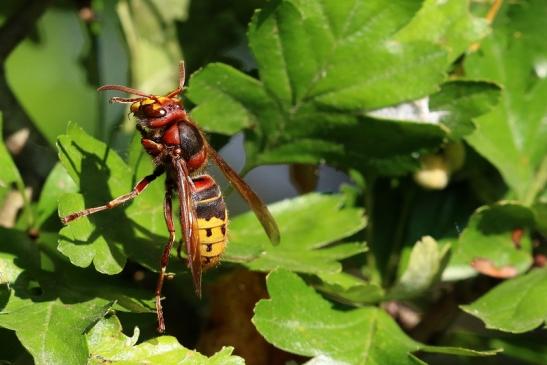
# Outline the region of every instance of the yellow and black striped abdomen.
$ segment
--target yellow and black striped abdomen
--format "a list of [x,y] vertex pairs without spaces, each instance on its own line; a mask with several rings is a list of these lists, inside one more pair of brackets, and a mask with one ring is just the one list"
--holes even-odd
[[202,267],[206,269],[216,266],[220,261],[221,256],[225,249],[227,244],[227,210],[219,187],[213,179],[208,175],[200,175],[192,179],[196,188],[196,193],[194,196],[194,200],[198,221],[201,259]]

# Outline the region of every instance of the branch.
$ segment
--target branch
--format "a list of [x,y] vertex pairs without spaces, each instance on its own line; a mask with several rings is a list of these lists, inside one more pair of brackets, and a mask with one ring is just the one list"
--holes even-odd
[[19,43],[28,35],[29,31],[37,20],[43,13],[49,4],[51,0],[27,0],[20,8],[19,10],[15,11],[14,15],[8,19],[0,29],[0,38],[2,41],[0,44],[0,64],[3,64],[8,56]]

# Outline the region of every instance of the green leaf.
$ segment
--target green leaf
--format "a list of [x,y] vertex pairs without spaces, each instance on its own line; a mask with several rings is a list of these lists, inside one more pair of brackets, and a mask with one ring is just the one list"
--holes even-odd
[[443,77],[446,54],[432,44],[416,42],[400,42],[389,40],[391,36],[411,19],[420,4],[416,2],[386,4],[380,1],[346,3],[322,1],[313,3],[300,1],[278,1],[255,15],[249,29],[249,41],[258,62],[261,77],[267,90],[276,95],[279,101],[286,105],[296,105],[310,101],[339,108],[350,109],[374,108],[426,94]]
[[225,257],[226,261],[242,262],[251,269],[261,271],[271,271],[278,267],[294,271],[306,273],[339,272],[342,268],[338,261],[365,251],[366,247],[361,243],[350,242],[333,245],[329,245],[362,229],[365,225],[364,212],[360,209],[348,207],[343,207],[344,199],[340,194],[331,196],[314,193],[270,205],[270,209],[280,229],[281,241],[279,245],[275,246],[271,245],[261,226],[252,212],[240,215],[231,221],[229,232],[230,243]]
[[[534,227],[534,219],[532,211],[523,205],[513,202],[500,202],[491,206],[484,206],[478,209],[471,217],[468,225],[461,234],[453,249],[451,260],[443,275],[444,280],[458,280],[476,275],[477,271],[471,266],[475,260],[488,260],[494,268],[500,269],[505,268],[511,269],[515,275],[526,271],[532,263],[532,243],[527,233]],[[519,243],[513,242],[512,234],[515,229],[523,229],[524,233]]]
[[76,11],[72,9],[62,9],[58,7],[51,7],[37,22],[35,37],[27,37],[9,56],[6,62],[6,76],[16,96],[38,129],[53,146],[58,135],[64,132],[68,120],[76,118],[88,133],[96,134],[98,114],[98,95],[94,87],[85,82],[86,78],[81,62],[90,41]]
[[278,270],[268,275],[267,284],[271,299],[259,301],[255,307],[254,324],[267,341],[284,350],[306,356],[314,357],[315,362],[320,360],[324,363],[365,364],[410,364],[423,363],[411,353],[418,351],[443,353],[473,356],[492,355],[495,351],[480,352],[464,349],[429,346],[423,345],[406,336],[389,315],[377,307],[366,307],[349,310],[334,309],[331,304],[309,287],[295,274],[282,270]]
[[[24,197],[25,191],[25,187],[22,179],[18,169],[13,160],[2,139],[0,142],[0,166],[3,166],[0,170],[0,203],[2,203],[4,199],[6,194],[12,189],[12,184]],[[3,132],[3,119],[0,111],[0,132],[4,133]]]
[[[253,126],[246,130],[247,164],[251,167],[262,164],[273,164],[289,162],[313,164],[326,160],[331,164],[344,168],[355,166],[374,168],[395,174],[410,171],[418,165],[417,160],[409,155],[415,152],[433,148],[441,144],[445,133],[438,125],[420,123],[383,120],[311,109],[298,112],[291,121],[285,124],[282,113],[258,81],[242,74],[227,65],[211,64],[201,71],[193,75],[190,84],[189,97],[200,105],[191,113],[205,129],[219,133],[234,132],[248,126]],[[284,124],[280,129],[280,123]]]
[[100,297],[104,303],[111,302],[116,302],[115,308],[119,310],[138,312],[149,312],[153,305],[150,300],[151,294],[127,287],[126,283],[115,278],[106,277],[92,270],[85,270],[79,269],[61,259],[60,255],[55,249],[56,234],[41,233],[38,243],[32,240],[25,233],[14,230],[0,229],[0,252],[1,284],[7,284],[8,294],[9,301],[0,303],[6,305],[5,310],[12,310],[22,305],[26,306],[39,299],[43,301],[59,298],[68,303],[77,302],[83,302]]
[[500,87],[492,83],[477,81],[450,81],[441,85],[441,90],[430,97],[429,106],[431,110],[447,113],[441,119],[441,123],[450,129],[450,133],[451,137],[456,139],[469,134],[475,130],[475,125],[472,119],[488,112],[498,103],[500,96]]
[[[122,270],[127,256],[152,269],[157,269],[157,258],[161,256],[162,246],[167,242],[163,214],[161,190],[163,185],[157,180],[146,190],[125,210],[122,207],[88,217],[81,218],[60,230],[59,250],[69,258],[73,264],[82,267],[87,267],[93,262],[97,270],[103,273],[114,274]],[[68,127],[67,134],[59,137],[58,142],[59,156],[62,164],[79,187],[81,194],[69,194],[62,197],[59,207],[59,214],[63,216],[82,209],[104,204],[114,198],[131,191],[135,183],[132,171],[118,155],[104,144],[87,135],[81,128],[72,123]]]
[[321,279],[322,283],[314,286],[320,291],[337,301],[348,304],[360,306],[359,305],[375,303],[379,302],[384,296],[384,291],[380,286],[365,281],[356,277],[343,272],[331,273],[319,273],[317,276]]
[[409,123],[379,120],[360,116],[355,113],[422,97],[435,90],[443,79],[447,63],[446,53],[438,46],[422,40],[399,41],[395,34],[406,26],[418,9],[420,2],[392,2],[387,5],[381,1],[347,3],[322,1],[314,2],[285,0],[273,2],[254,16],[249,29],[249,41],[259,66],[260,82],[225,65],[212,64],[192,76],[188,95],[198,106],[192,114],[205,129],[220,133],[233,133],[244,128],[246,140],[247,169],[261,164],[298,163],[316,164],[323,162],[342,168],[356,167],[375,170],[392,175],[405,173],[417,167],[417,161],[411,155],[438,147],[446,134],[439,126],[422,123]]
[[43,186],[36,209],[36,226],[39,227],[53,214],[57,212],[59,201],[62,195],[68,193],[72,193],[77,191],[77,187],[74,182],[68,174],[65,168],[59,163],[57,163],[48,176]]
[[199,101],[199,105],[192,109],[191,116],[206,130],[228,135],[232,135],[245,128],[257,126],[260,110],[275,107],[274,105],[262,105],[271,102],[264,93],[260,84],[254,79],[230,67],[219,64],[212,64],[199,72],[200,77],[192,77],[191,87],[189,94],[192,100]]
[[398,37],[401,41],[422,40],[428,40],[439,45],[448,50],[449,57],[447,61],[451,63],[461,54],[464,53],[470,44],[477,41],[486,35],[489,31],[488,23],[485,19],[472,16],[469,10],[469,5],[470,1],[448,1],[440,2],[436,0],[426,0],[419,11],[409,24],[399,32]]
[[522,6],[519,4],[507,5],[505,13],[500,15],[493,34],[482,42],[480,51],[467,57],[464,64],[467,77],[475,79],[491,80],[501,85],[504,89],[500,104],[489,113],[476,119],[478,129],[466,139],[475,149],[497,167],[506,182],[511,188],[516,198],[528,205],[533,203],[537,189],[532,189],[538,168],[547,154],[547,103],[547,79],[543,73],[544,64],[547,52],[542,33],[532,30],[541,28],[547,15],[547,8],[542,0],[529,2]]
[[547,298],[545,294],[547,290],[547,269],[536,269],[525,275],[508,281],[499,285],[470,305],[462,306],[463,310],[481,319],[486,324],[487,328],[491,328],[508,332],[519,333],[530,331],[544,324],[547,317]]
[[426,236],[416,243],[412,249],[407,267],[398,281],[389,293],[389,297],[399,299],[405,299],[415,297],[422,294],[438,281],[447,262],[450,245],[440,246],[431,236]]
[[87,360],[87,355],[85,339],[82,335],[87,326],[104,312],[104,302],[100,300],[92,300],[80,303],[66,304],[59,300],[34,303],[20,308],[15,311],[0,314],[0,326],[10,329],[15,330],[20,341],[33,356],[36,364],[68,363],[75,364],[85,364]]
[[[0,170],[0,189],[9,189],[11,184],[17,185],[17,188],[23,188],[24,190],[24,185],[21,176],[6,147],[2,140],[0,143],[0,164],[2,167]],[[4,131],[3,124],[3,120],[1,112],[0,114],[0,131]]]
[[0,326],[14,331],[24,347],[30,352],[37,364],[66,363],[85,364],[88,356],[84,332],[91,325],[103,316],[113,305],[119,311],[150,312],[152,307],[151,294],[128,287],[125,281],[110,277],[106,283],[105,277],[91,270],[81,270],[60,259],[59,255],[54,249],[56,235],[41,234],[38,241],[31,241],[25,233],[14,230],[0,229]]
[[212,357],[208,358],[194,351],[185,348],[179,344],[175,337],[169,336],[157,337],[138,344],[139,329],[135,327],[133,336],[128,337],[123,334],[121,324],[116,316],[111,316],[98,322],[86,336],[89,349],[89,365],[105,363],[123,365],[151,364],[178,365],[196,365],[203,364],[212,365],[216,364],[243,365],[244,361],[241,357],[231,355],[233,348],[229,347],[224,347]]

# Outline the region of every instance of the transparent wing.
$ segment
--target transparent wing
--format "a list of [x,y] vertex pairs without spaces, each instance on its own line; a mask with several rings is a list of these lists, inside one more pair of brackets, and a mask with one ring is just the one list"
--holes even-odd
[[280,234],[277,224],[266,205],[242,178],[225,161],[207,142],[205,142],[208,150],[209,155],[227,178],[232,185],[248,203],[256,215],[273,245],[277,245],[280,240]]
[[191,271],[196,294],[201,298],[201,280],[202,270],[200,252],[199,229],[196,211],[192,197],[192,186],[190,183],[188,170],[186,164],[183,159],[178,158],[174,158],[172,162],[177,173],[177,183],[180,206],[180,220],[182,229],[182,233],[186,247],[186,251],[188,258],[188,265]]

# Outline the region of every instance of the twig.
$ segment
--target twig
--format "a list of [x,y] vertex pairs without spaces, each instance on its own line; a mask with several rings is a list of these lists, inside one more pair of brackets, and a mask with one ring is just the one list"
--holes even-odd
[[0,64],[3,64],[8,56],[23,39],[28,35],[29,31],[37,20],[44,12],[51,0],[27,0],[13,16],[8,19],[0,29],[0,38],[2,41],[0,44]]
[[[492,4],[485,17],[486,22],[490,25],[492,24],[497,14],[503,3],[503,0],[494,0]],[[480,47],[480,42],[476,42],[469,46],[468,51],[470,53],[476,52]]]

